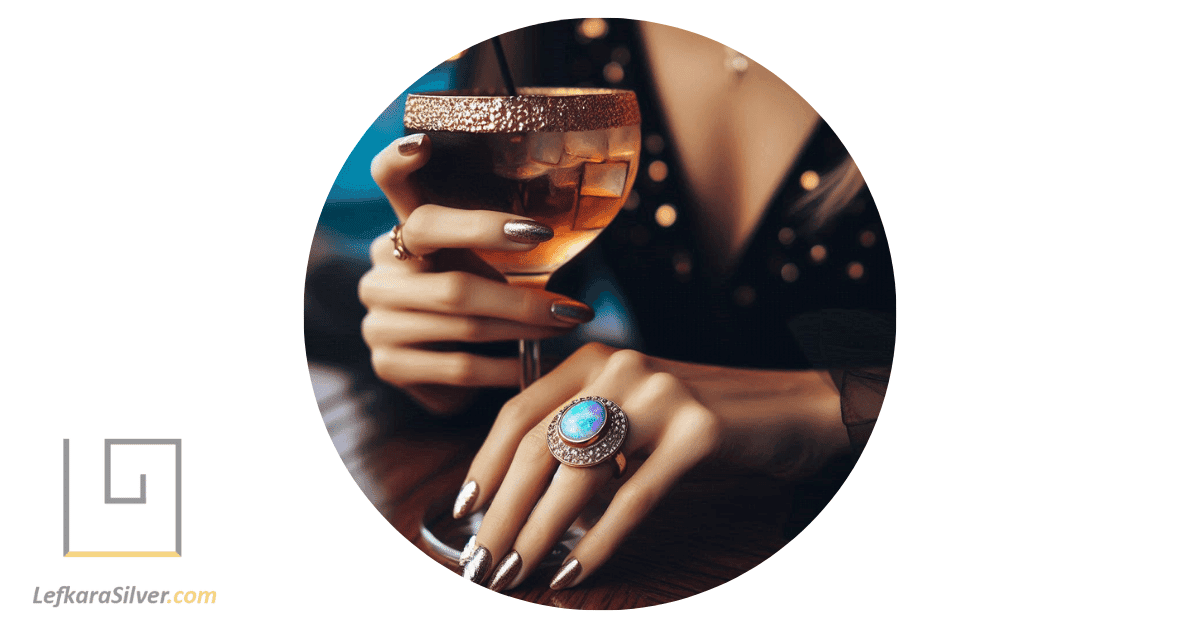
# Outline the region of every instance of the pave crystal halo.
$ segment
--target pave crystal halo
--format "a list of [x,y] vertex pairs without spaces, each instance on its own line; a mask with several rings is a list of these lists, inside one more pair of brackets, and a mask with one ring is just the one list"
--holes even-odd
[[552,455],[564,465],[575,467],[591,467],[615,459],[618,477],[624,470],[624,457],[620,450],[628,433],[628,416],[611,400],[597,396],[577,398],[562,409],[550,422],[547,432],[547,444]]

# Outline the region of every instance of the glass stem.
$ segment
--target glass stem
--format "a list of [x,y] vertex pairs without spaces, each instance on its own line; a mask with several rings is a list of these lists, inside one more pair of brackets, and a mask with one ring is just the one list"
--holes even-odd
[[521,372],[520,389],[524,390],[541,376],[540,355],[540,341],[535,339],[531,340],[525,339],[518,340],[518,349],[519,359],[521,366]]

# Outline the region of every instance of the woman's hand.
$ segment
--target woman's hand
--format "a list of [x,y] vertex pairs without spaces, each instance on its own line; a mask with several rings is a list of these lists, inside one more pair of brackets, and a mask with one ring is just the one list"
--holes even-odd
[[574,586],[599,568],[683,474],[705,459],[716,456],[754,469],[792,478],[815,470],[850,445],[841,417],[838,391],[824,372],[758,371],[694,365],[648,357],[637,352],[590,343],[506,404],[473,462],[453,513],[459,518],[491,502],[480,529],[465,551],[465,577],[499,591],[523,581],[548,553],[593,496],[613,477],[613,462],[583,469],[560,465],[547,448],[547,428],[554,415],[569,402],[583,396],[603,396],[620,406],[628,417],[629,429],[623,449],[628,456],[649,455],[618,491],[604,515],[579,542],[551,583],[552,589]]
[[371,174],[388,199],[402,225],[402,244],[411,254],[425,258],[401,261],[394,256],[390,233],[379,237],[371,247],[372,268],[360,281],[359,296],[368,311],[362,325],[363,337],[371,351],[373,368],[380,378],[405,390],[433,412],[446,413],[461,408],[469,399],[466,388],[517,386],[520,374],[517,359],[479,356],[452,346],[456,343],[544,338],[565,333],[594,315],[588,305],[546,291],[507,285],[499,275],[466,249],[527,251],[554,235],[548,227],[512,214],[480,210],[461,210],[424,203],[421,189],[410,180],[410,175],[428,161],[431,141],[422,133],[396,140],[373,159]]

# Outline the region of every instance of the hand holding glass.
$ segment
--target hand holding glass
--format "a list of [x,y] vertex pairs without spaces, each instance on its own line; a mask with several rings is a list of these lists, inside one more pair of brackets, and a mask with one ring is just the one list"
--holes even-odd
[[[543,289],[554,272],[590,244],[618,213],[631,191],[640,149],[640,116],[634,93],[622,90],[569,88],[521,88],[515,97],[473,92],[441,92],[408,96],[404,121],[407,133],[424,133],[430,138],[432,153],[429,161],[412,175],[430,203],[462,209],[485,209],[520,215],[551,227],[555,237],[527,252],[476,250],[475,254],[503,275],[510,284]],[[540,375],[537,340],[521,340],[522,389]]]

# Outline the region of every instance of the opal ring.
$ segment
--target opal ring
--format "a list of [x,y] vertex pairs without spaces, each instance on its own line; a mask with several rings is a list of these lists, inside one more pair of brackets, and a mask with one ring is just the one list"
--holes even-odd
[[548,426],[547,441],[550,452],[558,461],[567,466],[584,468],[598,465],[611,460],[615,463],[615,477],[620,477],[625,472],[626,460],[621,450],[629,430],[629,421],[623,410],[612,401],[597,395],[575,399],[556,415]]
[[405,248],[402,235],[402,224],[398,224],[391,230],[391,240],[393,244],[393,253],[396,258],[401,261],[406,261],[410,259],[415,259],[419,261],[423,259],[423,257],[412,253]]

